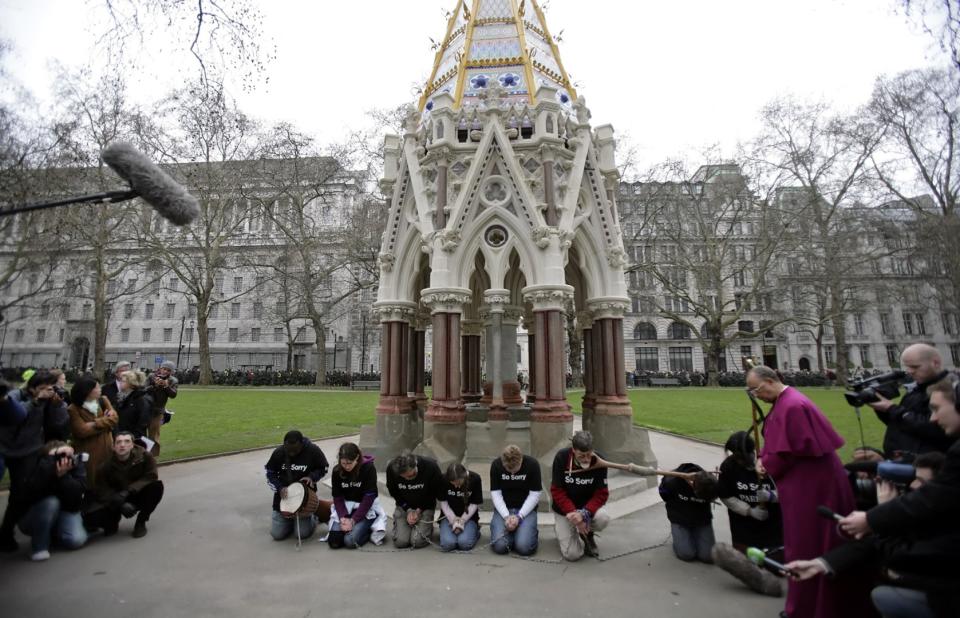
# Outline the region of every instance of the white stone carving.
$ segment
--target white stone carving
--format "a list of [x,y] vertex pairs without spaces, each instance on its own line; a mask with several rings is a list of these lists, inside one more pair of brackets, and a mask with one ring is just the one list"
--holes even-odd
[[378,258],[380,269],[384,272],[392,272],[396,259],[394,255],[389,253],[379,253]]

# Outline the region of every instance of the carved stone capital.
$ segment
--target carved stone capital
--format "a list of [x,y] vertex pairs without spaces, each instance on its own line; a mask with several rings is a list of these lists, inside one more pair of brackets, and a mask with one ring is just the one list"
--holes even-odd
[[444,252],[449,253],[455,252],[461,241],[461,237],[457,231],[444,229],[437,232],[435,237],[440,243],[441,248]]
[[607,319],[622,319],[625,313],[630,307],[629,299],[620,297],[601,297],[587,300],[587,306],[592,313],[594,320]]
[[572,299],[574,290],[572,286],[566,285],[537,285],[525,287],[522,291],[524,301],[532,304],[534,311],[556,310],[564,311],[567,305],[568,300]]
[[503,311],[503,322],[509,324],[519,324],[524,315],[524,311],[522,307],[511,305],[505,305]]
[[594,315],[592,311],[581,311],[576,313],[577,330],[591,329],[593,325]]
[[371,312],[374,316],[378,317],[381,323],[394,321],[409,322],[415,319],[418,308],[416,303],[405,301],[379,301],[373,304]]
[[628,256],[622,247],[615,247],[608,250],[606,255],[608,263],[612,269],[622,269],[628,262]]
[[379,266],[382,272],[392,272],[396,259],[394,255],[389,253],[380,253],[378,256],[378,260]]
[[464,305],[470,302],[471,296],[470,290],[465,288],[429,288],[421,292],[421,302],[430,309],[432,314],[441,313],[462,313]]
[[510,291],[505,289],[489,289],[484,292],[483,297],[484,303],[490,306],[492,311],[502,311],[503,306],[507,304],[510,300]]

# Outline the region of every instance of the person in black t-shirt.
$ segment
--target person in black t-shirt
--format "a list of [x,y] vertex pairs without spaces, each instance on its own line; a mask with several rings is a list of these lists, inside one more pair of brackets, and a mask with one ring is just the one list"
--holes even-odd
[[[273,451],[265,467],[267,484],[274,491],[271,530],[271,536],[278,541],[287,538],[295,528],[295,519],[280,514],[280,500],[286,497],[287,487],[296,482],[300,482],[315,491],[317,482],[325,475],[328,469],[328,463],[321,449],[296,430],[290,430],[284,437],[282,445]],[[298,515],[301,536],[308,537],[314,533],[318,515],[321,521],[328,521],[331,502],[321,501],[316,513]]]
[[479,526],[479,508],[483,501],[482,490],[482,481],[480,475],[466,469],[461,463],[451,463],[444,476],[439,497],[441,510],[444,516],[440,523],[440,542],[442,551],[469,551],[475,546],[480,537]]
[[756,453],[754,441],[748,432],[740,431],[731,435],[725,445],[725,450],[729,455],[720,466],[719,483],[719,497],[728,509],[732,546],[722,543],[715,544],[711,555],[716,564],[755,591],[779,598],[783,593],[782,579],[768,570],[762,569],[749,560],[744,554],[749,546],[768,550],[769,557],[781,563],[783,559],[783,539],[781,514],[774,482],[769,476],[759,476],[756,470]]
[[524,454],[517,445],[507,445],[500,457],[492,462],[490,472],[491,495],[494,511],[490,526],[492,540],[491,547],[497,554],[506,554],[512,547],[520,555],[532,555],[536,551],[538,544],[537,515],[536,510],[542,488],[541,476],[539,464],[535,458]]
[[437,497],[440,491],[441,473],[438,464],[432,459],[408,453],[404,453],[396,457],[387,469],[387,487],[396,504],[393,520],[393,537],[394,545],[399,548],[415,547],[419,549],[428,545],[433,532],[433,522]]
[[577,561],[586,553],[591,556],[598,556],[594,532],[603,530],[611,520],[603,506],[609,497],[606,467],[596,467],[597,459],[594,453],[592,435],[587,431],[579,431],[572,437],[572,447],[558,451],[553,462],[551,492],[556,534],[563,558],[570,561]]
[[710,553],[715,541],[712,525],[711,503],[717,496],[717,479],[694,463],[683,463],[673,471],[685,475],[665,477],[660,483],[659,492],[666,505],[667,516],[671,524],[674,554],[683,561],[690,561],[696,559],[706,563],[712,562]]
[[354,549],[363,545],[369,540],[372,532],[373,521],[368,515],[373,507],[378,494],[376,469],[373,463],[374,457],[363,456],[359,447],[353,443],[344,443],[340,448],[338,454],[338,465],[333,469],[332,480],[332,494],[336,518],[331,514],[331,523],[328,541],[331,550],[343,547]]

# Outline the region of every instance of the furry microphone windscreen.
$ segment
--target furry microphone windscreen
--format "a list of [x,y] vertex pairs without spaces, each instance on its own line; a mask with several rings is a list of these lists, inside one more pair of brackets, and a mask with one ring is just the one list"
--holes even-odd
[[131,145],[126,142],[118,141],[108,145],[102,152],[103,161],[130,185],[131,189],[150,205],[162,216],[177,225],[186,225],[193,221],[200,213],[198,202],[187,190]]

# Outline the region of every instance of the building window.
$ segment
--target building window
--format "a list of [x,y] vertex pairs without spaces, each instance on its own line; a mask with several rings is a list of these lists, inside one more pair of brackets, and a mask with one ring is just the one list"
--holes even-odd
[[263,307],[263,303],[258,301],[253,303],[253,318],[258,320],[262,319]]
[[236,276],[233,280],[233,292],[238,293],[242,291],[243,285],[243,280],[242,276]]
[[960,367],[960,344],[951,344],[950,347],[951,357],[954,368]]
[[65,330],[63,329],[59,329],[58,342],[62,343],[63,341],[64,343]]
[[861,362],[861,366],[865,368],[869,365],[872,366],[872,361],[870,355],[870,345],[863,344],[859,346],[859,350]]
[[863,315],[860,313],[854,313],[853,316],[853,329],[855,335],[862,336],[864,333]]
[[668,331],[668,339],[691,339],[691,331],[688,325],[677,322],[674,322],[670,324]]
[[260,341],[261,328],[252,328],[251,331],[251,342],[255,343]]
[[740,287],[746,287],[746,281],[745,272],[741,270],[734,273],[734,285]]
[[641,347],[635,349],[635,359],[636,371],[642,371],[659,372],[659,359],[658,348],[654,347]]
[[215,292],[222,294],[223,292],[224,281],[224,277],[221,273],[215,276]]
[[171,328],[163,328],[163,343],[171,343],[172,339],[173,329]]
[[914,334],[913,318],[913,314],[909,312],[902,312],[902,318],[904,329],[905,334],[910,335]]
[[654,325],[648,322],[640,322],[636,324],[634,331],[634,338],[640,340],[655,340],[658,338],[656,329]]
[[692,352],[692,347],[671,347],[669,350],[669,361],[670,371],[693,371]]
[[41,305],[40,315],[40,319],[45,320],[49,319],[50,309],[49,305],[46,302]]
[[179,284],[179,279],[175,277],[171,277],[168,281],[168,289],[171,291],[177,291]]
[[23,341],[24,337],[24,329],[16,329],[14,333],[14,341],[18,343]]
[[284,338],[283,327],[275,327],[274,330],[274,342],[283,342]]
[[65,320],[70,318],[70,304],[62,304],[60,307],[60,319]]
[[742,358],[752,358],[753,354],[752,345],[740,345],[740,354]]
[[923,313],[919,312],[915,313],[916,335],[926,335],[925,321],[925,317]]
[[175,314],[176,304],[174,303],[166,303],[165,316],[168,319],[173,319]]
[[195,319],[197,316],[197,307],[196,303],[188,303],[188,318]]
[[124,319],[131,319],[133,316],[133,304],[124,304]]
[[153,319],[154,305],[151,303],[146,303],[145,308],[144,319],[149,320]]
[[230,317],[233,319],[239,319],[240,315],[241,303],[231,303],[231,310]]
[[231,343],[235,343],[239,341],[239,335],[238,328],[230,328],[228,331],[228,341]]
[[86,320],[90,319],[90,314],[92,306],[88,303],[86,303],[82,306],[81,319]]
[[192,327],[188,327],[185,332],[185,337],[188,343],[192,343],[194,335],[194,330]]
[[208,316],[211,319],[218,319],[219,309],[219,305],[214,303],[211,307],[209,305]]
[[824,357],[826,362],[829,366],[835,364],[834,355],[834,345],[824,345],[823,347]]
[[151,338],[151,329],[147,328],[143,328],[145,329],[142,329],[142,342],[150,342]]
[[130,330],[129,328],[122,328],[120,332],[120,334],[121,342],[125,343],[129,342],[129,338]]
[[208,342],[214,342],[216,339],[216,329],[214,328],[208,328],[207,330],[207,334]]
[[952,335],[956,333],[956,322],[952,313],[943,312],[941,315],[941,320],[944,333],[948,335]]
[[46,333],[46,329],[37,329],[36,338],[37,336],[37,342],[42,344],[45,340]]
[[883,335],[889,335],[893,334],[891,327],[890,314],[887,312],[881,312],[879,315],[880,321],[881,331]]
[[888,344],[885,346],[886,350],[888,364],[892,367],[900,367],[900,353],[897,344]]
[[754,322],[749,320],[743,320],[738,322],[738,330],[742,332],[749,333],[754,333]]

